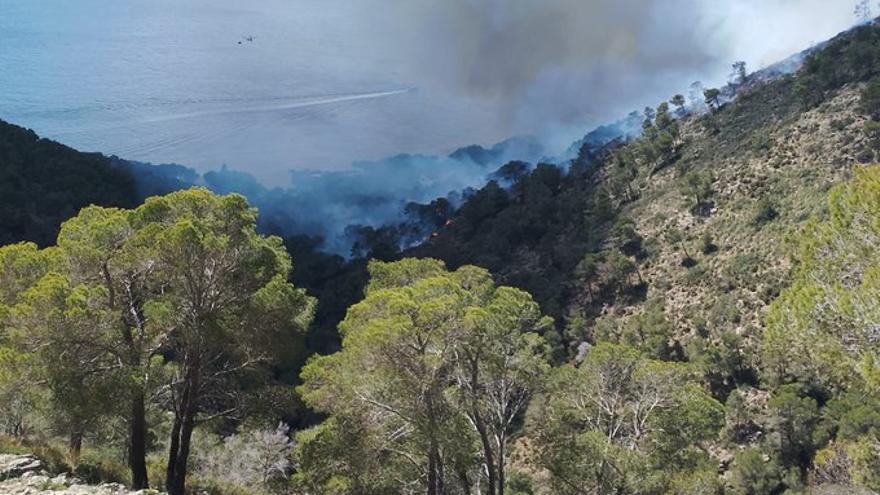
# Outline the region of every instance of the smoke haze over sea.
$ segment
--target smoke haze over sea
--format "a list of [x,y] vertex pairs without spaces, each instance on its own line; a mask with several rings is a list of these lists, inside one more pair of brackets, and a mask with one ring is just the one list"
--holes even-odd
[[373,160],[401,153],[444,154],[470,143],[489,145],[514,135],[535,134],[562,148],[587,129],[655,101],[699,78],[711,83],[724,77],[732,60],[745,58],[755,69],[845,29],[853,21],[851,0],[624,0],[587,2],[576,0],[415,0],[331,0],[320,2],[297,0],[127,0],[119,3],[102,0],[2,0],[0,8],[0,116],[81,149],[100,151],[138,160],[181,163],[203,171],[225,165],[248,171],[273,186],[288,182],[288,169],[343,169],[358,160]]

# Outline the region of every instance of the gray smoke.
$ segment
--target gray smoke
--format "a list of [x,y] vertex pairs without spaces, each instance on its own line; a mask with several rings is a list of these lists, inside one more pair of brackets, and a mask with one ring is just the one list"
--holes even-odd
[[[318,64],[329,79],[371,81],[371,87],[415,88],[410,92],[360,106],[363,122],[382,122],[369,133],[345,131],[350,114],[340,111],[335,136],[315,135],[324,156],[349,157],[361,149],[411,153],[340,168],[340,163],[295,153],[282,155],[293,170],[290,183],[275,181],[280,187],[270,189],[253,178],[269,176],[260,161],[271,151],[265,150],[251,162],[231,161],[244,174],[226,169],[205,174],[198,180],[221,192],[242,191],[260,208],[264,224],[286,234],[298,232],[324,237],[326,249],[346,255],[350,242],[345,229],[350,225],[380,226],[402,220],[408,202],[423,203],[484,184],[488,175],[508,160],[536,161],[569,153],[590,127],[620,119],[634,109],[653,106],[679,92],[700,105],[702,88],[690,84],[699,79],[708,88],[726,83],[732,61],[745,60],[751,70],[759,69],[830,37],[854,23],[853,0],[381,0],[259,0],[247,8],[271,20],[258,35],[265,58],[286,65],[306,62]],[[466,148],[449,154],[450,149],[472,142],[483,144],[518,135],[533,135],[534,139],[512,141],[493,148]],[[609,135],[628,132],[611,125]]]
[[713,86],[723,82],[733,60],[745,60],[752,69],[759,69],[833,35],[854,23],[851,0],[447,0],[440,2],[401,0],[388,0],[378,14],[363,13],[377,28],[373,35],[381,51],[404,63],[396,68],[405,82],[433,91],[445,91],[462,98],[471,98],[493,109],[510,134],[535,133],[544,135],[612,120],[632,109],[655,104],[677,92],[684,92],[691,81],[702,80]]
[[476,145],[461,148],[446,156],[405,154],[370,162],[357,162],[350,169],[333,171],[309,170],[291,172],[291,186],[268,188],[251,174],[226,167],[203,174],[179,165],[151,165],[143,163],[119,161],[133,171],[142,196],[148,196],[197,185],[206,186],[221,194],[233,192],[244,194],[260,211],[260,223],[264,231],[286,236],[303,234],[321,239],[321,249],[348,257],[361,227],[377,228],[390,225],[409,224],[409,231],[398,240],[404,244],[420,242],[435,228],[418,212],[427,210],[412,207],[443,199],[440,215],[451,213],[471,191],[486,184],[501,166],[515,160],[530,168],[540,162],[567,167],[584,143],[595,148],[615,139],[626,139],[641,132],[641,116],[634,115],[615,123],[601,126],[563,148],[553,148],[533,138],[511,138],[488,148]]

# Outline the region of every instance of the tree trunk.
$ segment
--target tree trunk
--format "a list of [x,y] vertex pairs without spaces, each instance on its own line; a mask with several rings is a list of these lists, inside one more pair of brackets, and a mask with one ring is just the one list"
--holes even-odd
[[498,479],[496,475],[495,459],[488,433],[480,415],[475,409],[473,413],[476,427],[478,431],[483,449],[487,471],[488,483],[488,495],[495,495],[500,492],[499,488]]
[[77,428],[70,434],[69,443],[69,456],[71,460],[72,464],[76,465],[79,461],[81,453],[83,440],[83,433],[81,429]]
[[194,415],[187,413],[185,418],[183,419],[180,431],[179,447],[176,458],[173,461],[169,458],[169,463],[174,462],[174,478],[169,480],[167,488],[169,495],[185,495],[185,486],[189,452],[190,454],[191,437],[194,427]]
[[433,446],[429,449],[428,456],[427,481],[427,495],[440,495],[438,491],[437,468],[437,455]]
[[146,465],[146,442],[147,426],[145,414],[144,394],[143,390],[138,389],[134,394],[132,401],[129,447],[129,465],[132,477],[132,488],[135,490],[145,489],[149,487],[147,470]]
[[496,495],[497,491],[497,479],[496,475],[494,454],[485,422],[480,413],[476,392],[479,388],[479,373],[478,360],[472,357],[469,364],[470,372],[471,410],[473,423],[479,435],[484,455],[488,481],[488,495]]
[[188,356],[185,360],[185,370],[184,385],[179,406],[175,414],[172,430],[167,469],[166,489],[170,495],[185,495],[185,484],[188,459],[190,451],[191,437],[195,424],[195,418],[197,411],[197,406],[199,382],[199,364],[197,356],[192,358]]
[[438,394],[436,390],[432,390],[427,394],[425,406],[426,405],[428,420],[428,428],[427,435],[429,444],[428,447],[428,454],[427,491],[428,495],[444,495],[445,491],[444,487],[442,458],[440,452],[439,442],[437,438],[439,426],[435,406],[435,398]]
[[498,475],[498,486],[497,495],[504,495],[506,482],[505,477],[505,450],[504,445],[506,441],[505,437],[501,436],[499,439],[498,452],[498,469],[497,467]]
[[166,490],[170,491],[170,487],[175,476],[176,462],[179,450],[179,442],[182,423],[180,415],[175,412],[170,438],[169,453],[166,471]]

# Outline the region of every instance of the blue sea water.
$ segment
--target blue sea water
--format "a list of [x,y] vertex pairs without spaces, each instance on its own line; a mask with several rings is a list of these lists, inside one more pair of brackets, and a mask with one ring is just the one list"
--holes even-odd
[[0,117],[77,148],[157,163],[176,162],[204,171],[224,164],[253,173],[271,185],[287,185],[289,169],[341,169],[358,159],[375,159],[401,152],[445,152],[463,144],[493,140],[473,108],[430,94],[394,72],[394,61],[363,49],[346,13],[345,2],[327,2],[318,10],[308,1],[265,0],[253,1],[211,0],[0,0]]

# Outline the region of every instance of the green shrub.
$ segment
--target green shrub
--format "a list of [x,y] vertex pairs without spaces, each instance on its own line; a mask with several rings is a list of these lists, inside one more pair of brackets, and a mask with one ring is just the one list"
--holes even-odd
[[772,459],[765,460],[760,450],[752,448],[748,448],[739,452],[735,457],[731,474],[731,488],[730,493],[737,495],[768,495],[776,492],[781,482],[781,474],[778,464]]
[[11,454],[18,455],[30,453],[30,450],[23,446],[20,440],[15,438],[4,435],[0,435],[0,454]]
[[113,483],[130,484],[130,476],[128,468],[125,464],[115,459],[111,459],[99,452],[93,451],[85,451],[74,469],[73,474],[77,477],[90,484],[109,483]]
[[35,445],[27,446],[31,453],[41,461],[45,470],[50,473],[57,474],[70,471],[70,465],[66,453],[62,450],[52,445],[40,443]]
[[511,469],[507,476],[506,485],[506,493],[513,495],[534,495],[535,491],[534,487],[534,483],[531,477],[527,474],[519,470]]
[[55,474],[69,471],[70,467],[66,455],[63,450],[44,442],[30,442],[20,439],[4,435],[0,435],[0,454],[25,455],[32,455],[41,461],[45,470],[50,473]]
[[852,479],[858,485],[874,490],[880,490],[880,454],[878,454],[878,443],[875,438],[865,437],[849,447],[848,455],[852,460]]
[[701,252],[706,255],[713,254],[718,251],[718,246],[714,242],[712,235],[708,232],[705,232],[701,238]]
[[708,269],[703,265],[695,265],[687,269],[684,278],[684,282],[688,285],[693,286],[701,284],[705,280],[708,273]]
[[780,215],[773,203],[767,198],[763,198],[757,203],[752,221],[753,225],[757,226],[761,226],[776,219]]
[[852,117],[844,117],[846,118],[832,120],[830,125],[832,129],[839,132],[844,130],[855,121]]
[[733,256],[724,271],[724,275],[729,278],[734,287],[750,287],[754,285],[757,273],[763,261],[758,255],[751,253],[744,253]]
[[752,135],[750,139],[750,146],[753,151],[760,152],[768,150],[771,148],[773,143],[769,133],[763,130],[756,130]]
[[741,320],[741,314],[736,301],[735,297],[729,294],[724,294],[716,299],[708,314],[708,321],[711,329],[717,331],[723,329],[732,324],[738,324]]
[[187,491],[190,493],[197,493],[207,495],[262,495],[262,492],[253,491],[239,485],[211,479],[202,479],[194,476],[187,480]]
[[167,460],[164,455],[154,454],[147,456],[146,462],[147,466],[148,478],[152,487],[164,490],[166,482],[166,476]]

